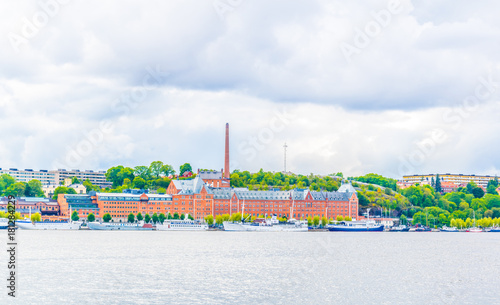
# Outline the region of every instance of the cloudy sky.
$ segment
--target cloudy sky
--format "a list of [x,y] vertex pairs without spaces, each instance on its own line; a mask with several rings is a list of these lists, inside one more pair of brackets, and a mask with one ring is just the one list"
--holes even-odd
[[282,171],[284,166],[283,144],[288,144],[287,169],[299,173],[327,174],[341,171],[350,176],[374,172],[396,178],[409,174],[442,172],[488,174],[498,174],[500,139],[500,57],[500,4],[494,0],[476,1],[422,1],[246,0],[97,1],[42,0],[38,1],[1,1],[0,11],[0,167],[47,169],[63,168],[104,169],[117,165],[136,166],[159,160],[177,167],[188,161],[196,168],[220,169],[223,165],[225,122],[230,124],[231,157],[232,169]]

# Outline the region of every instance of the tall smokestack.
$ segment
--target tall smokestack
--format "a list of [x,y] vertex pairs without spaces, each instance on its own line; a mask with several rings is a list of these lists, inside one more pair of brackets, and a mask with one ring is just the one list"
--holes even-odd
[[229,125],[230,124],[226,123],[226,127],[225,144],[225,154],[224,173],[224,178],[229,179],[230,177],[229,158]]

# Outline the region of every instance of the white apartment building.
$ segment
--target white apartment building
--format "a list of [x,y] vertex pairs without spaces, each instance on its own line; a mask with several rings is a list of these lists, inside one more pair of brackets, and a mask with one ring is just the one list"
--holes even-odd
[[93,184],[102,188],[109,187],[113,184],[107,181],[105,175],[106,171],[100,171],[84,170],[86,171],[61,169],[55,170],[38,170],[28,169],[20,170],[16,168],[12,168],[6,169],[0,168],[0,174],[8,174],[13,177],[18,181],[23,182],[28,182],[35,179],[41,181],[42,185],[46,186],[51,185],[56,185],[58,186],[64,183],[64,179],[69,178],[76,177],[82,182],[88,179]]

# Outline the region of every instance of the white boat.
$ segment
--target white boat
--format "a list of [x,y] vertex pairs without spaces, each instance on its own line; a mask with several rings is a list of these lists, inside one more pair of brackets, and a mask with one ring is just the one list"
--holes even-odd
[[308,232],[308,227],[306,222],[303,222],[292,219],[286,223],[281,223],[277,220],[276,216],[272,216],[272,218],[262,219],[258,219],[253,222],[233,222],[227,221],[223,222],[224,230],[227,231],[243,231],[266,232]]
[[455,227],[450,227],[444,226],[439,230],[442,232],[459,232],[459,230]]
[[475,211],[473,211],[474,219],[474,226],[466,230],[466,232],[477,233],[483,232],[484,231],[480,228],[476,227]]
[[480,228],[474,227],[469,228],[466,232],[477,233],[483,232],[484,231]]
[[369,213],[370,209],[367,209],[366,216],[368,220],[362,221],[343,221],[338,224],[328,225],[327,228],[330,231],[355,232],[369,232],[384,231],[384,225],[378,224],[374,221],[369,219]]
[[65,221],[47,222],[49,221],[41,222],[31,222],[31,208],[30,206],[29,211],[29,219],[20,220],[15,221],[16,226],[21,229],[30,230],[79,230],[83,222],[75,221]]
[[385,225],[377,224],[373,221],[344,221],[339,223],[341,224],[333,225],[328,225],[327,227],[329,231],[333,231],[356,232],[367,232],[384,231],[384,226]]
[[0,218],[0,229],[6,229],[8,228],[8,224],[9,222],[8,218]]
[[138,231],[146,230],[149,231],[154,230],[154,228],[151,224],[147,223],[147,224],[142,221],[141,222],[135,223],[109,223],[103,222],[105,223],[95,222],[89,222],[87,225],[89,229],[94,230],[109,230]]
[[157,224],[156,226],[156,230],[163,231],[204,231],[208,230],[208,225],[199,221],[191,220],[188,219],[184,220],[177,220],[169,219],[171,220],[166,220],[161,224]]
[[74,221],[68,222],[32,222],[28,220],[19,220],[15,222],[15,223],[18,228],[28,230],[79,230],[82,223],[80,222],[72,222]]

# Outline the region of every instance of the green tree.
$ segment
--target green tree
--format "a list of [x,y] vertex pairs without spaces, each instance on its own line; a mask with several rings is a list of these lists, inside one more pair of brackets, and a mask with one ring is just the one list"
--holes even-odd
[[59,194],[76,194],[76,192],[73,188],[69,187],[59,186],[54,191],[53,199],[57,200]]
[[360,206],[367,206],[371,203],[370,202],[367,198],[362,192],[358,192],[357,196],[358,198],[358,202]]
[[210,226],[212,226],[214,222],[214,219],[212,215],[207,215],[205,218],[205,222]]
[[308,216],[307,219],[308,226],[312,226],[313,225],[313,221],[311,216]]
[[112,188],[116,188],[123,185],[124,179],[128,178],[131,182],[135,178],[134,173],[134,169],[126,167],[119,165],[120,166],[113,167],[109,169],[108,170],[105,175],[108,181],[112,182],[113,183]]
[[183,214],[181,214],[180,217],[181,220],[184,220],[185,219],[185,215]]
[[464,201],[460,203],[459,206],[460,210],[464,211],[468,209],[469,209],[469,204],[466,202]]
[[129,178],[125,178],[123,182],[123,187],[125,187],[130,188],[131,186],[131,180]]
[[232,187],[244,187],[244,184],[238,173],[234,173],[230,175],[230,182]]
[[166,193],[166,189],[165,188],[161,188],[161,187],[157,189],[157,193],[160,194],[165,194]]
[[175,173],[175,171],[171,165],[165,164],[164,164],[161,169],[161,171],[164,175],[168,177],[168,176],[176,174]]
[[361,177],[351,178],[349,178],[357,181],[379,185],[384,187],[388,187],[395,191],[397,190],[397,180],[389,178],[387,178],[377,174],[375,174],[371,173]]
[[79,216],[77,211],[73,211],[72,216],[71,214],[71,218],[73,221],[77,221],[79,220]]
[[242,220],[242,216],[241,213],[237,212],[239,213],[236,213],[232,214],[230,220],[234,222],[238,222]]
[[495,176],[495,179],[493,179],[489,181],[488,182],[488,186],[491,185],[496,186],[494,187],[499,187],[499,184],[498,177]]
[[154,224],[155,222],[155,224],[159,222],[159,218],[157,214],[158,213],[154,213],[152,216],[152,220]]
[[[32,180],[28,182],[25,191],[25,196],[28,197],[43,197],[44,195],[42,188],[42,183],[38,180]],[[29,192],[28,190],[29,188]]]
[[75,184],[80,184],[80,182],[78,178],[74,176],[73,178],[72,176],[72,182],[70,183]]
[[224,220],[222,216],[223,215],[217,215],[215,219],[216,224],[220,226],[221,225],[223,224]]
[[133,185],[135,187],[133,188],[144,189],[146,185],[146,181],[141,177],[135,177],[133,181]]
[[321,222],[322,226],[325,227],[327,225],[328,221],[329,220],[325,217],[322,217]]
[[[496,185],[490,184],[487,188],[487,193],[489,194],[498,195],[498,192],[495,190],[498,188],[494,186]],[[493,181],[495,180],[490,180]]]
[[472,190],[472,195],[476,198],[481,198],[485,195],[484,190],[480,187],[474,187]]
[[100,192],[100,187],[92,184],[89,179],[87,179],[82,183],[85,188],[86,188],[86,192],[88,193],[92,191]]
[[435,190],[437,193],[441,193],[442,191],[441,182],[441,178],[440,180],[439,174],[436,174],[435,185]]
[[9,195],[3,193],[6,192],[4,191],[16,182],[15,178],[7,174],[2,174],[0,177],[0,195],[5,194],[3,195],[7,196]]
[[189,171],[192,172],[192,168],[190,164],[188,163],[186,163],[180,166],[180,175],[183,175],[184,173]]
[[163,224],[163,223],[167,218],[164,213],[160,213],[159,216],[159,222]]
[[103,215],[103,221],[107,223],[111,221],[112,218],[110,214],[108,213],[107,213]]
[[25,195],[26,185],[28,184],[21,182],[16,182],[8,187],[4,192],[5,197],[6,196],[10,196],[21,197]]
[[132,213],[131,212],[128,216],[128,222],[130,223],[134,223],[135,221],[135,215]]
[[151,180],[151,183],[154,188],[160,188],[167,189],[172,179],[171,179],[167,177],[161,177],[155,180]]
[[151,220],[151,216],[147,213],[146,212],[144,219],[145,223],[149,223]]
[[467,185],[466,188],[468,193],[471,194],[472,194],[473,189],[476,187],[477,187],[477,185],[474,181],[470,181]]
[[95,215],[92,213],[90,213],[87,217],[87,221],[90,222],[94,222],[95,220]]
[[142,221],[144,219],[141,213],[140,212],[136,215],[138,216],[136,217],[138,221]]
[[180,217],[178,213],[176,211],[173,215],[173,219],[180,219]]
[[337,215],[336,220],[339,221],[343,221],[344,219],[345,218],[341,215]]
[[400,219],[400,224],[402,225],[406,225],[407,223],[407,217],[403,214],[401,214]]
[[134,167],[134,174],[136,177],[140,177],[145,180],[149,180],[150,178],[149,168],[146,166],[138,166]]
[[32,214],[31,217],[31,221],[34,222],[40,222],[42,221],[40,213],[37,212],[37,213]]
[[316,216],[313,217],[313,224],[315,227],[319,226],[320,221],[320,217],[316,215]]
[[500,196],[498,195],[485,194],[484,198],[486,202],[488,210],[489,209],[500,208]]
[[150,164],[149,168],[149,172],[151,176],[155,178],[159,178],[159,177],[162,172],[163,171],[161,171],[164,165],[163,166],[163,162],[159,161],[154,161]]

